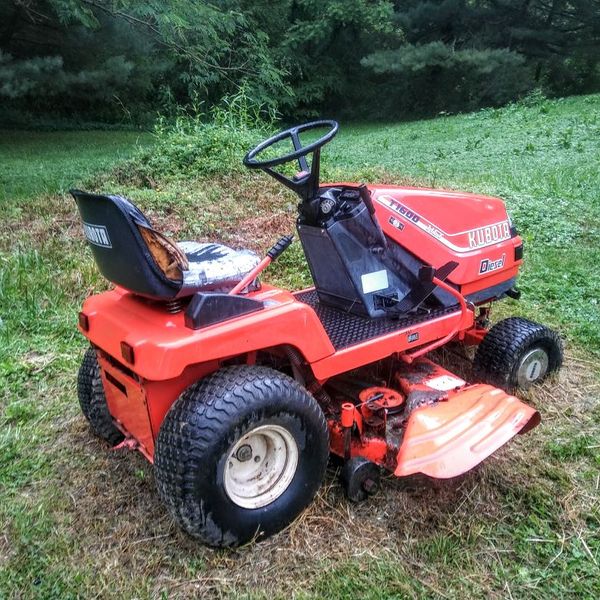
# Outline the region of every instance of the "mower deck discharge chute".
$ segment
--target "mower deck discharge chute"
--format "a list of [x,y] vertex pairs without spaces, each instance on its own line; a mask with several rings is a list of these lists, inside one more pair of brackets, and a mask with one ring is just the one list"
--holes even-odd
[[[114,446],[136,448],[154,463],[158,492],[173,517],[188,533],[214,546],[234,546],[273,534],[287,526],[312,500],[322,481],[330,452],[343,458],[341,479],[348,498],[358,501],[377,491],[381,467],[401,477],[453,478],[471,469],[517,434],[527,432],[540,422],[540,414],[510,394],[541,380],[561,366],[562,348],[557,334],[542,325],[514,316],[489,327],[490,304],[506,296],[519,297],[514,285],[523,256],[523,244],[499,199],[469,194],[393,186],[319,183],[320,148],[337,134],[335,121],[319,121],[286,130],[258,145],[243,158],[247,167],[262,169],[299,195],[297,229],[315,285],[311,289],[291,292],[261,283],[259,274],[291,244],[291,236],[283,236],[262,260],[249,250],[234,250],[220,244],[175,243],[156,231],[136,206],[122,197],[73,192],[96,263],[115,288],[87,299],[79,316],[79,329],[91,342],[79,371],[78,392],[82,409],[95,432]],[[470,384],[425,357],[428,352],[450,343],[456,346],[477,346],[473,366],[475,384]],[[297,160],[300,172],[290,177],[277,167]],[[288,141],[294,147],[290,153],[272,157],[278,143]],[[302,143],[306,131],[327,130],[313,143]]]

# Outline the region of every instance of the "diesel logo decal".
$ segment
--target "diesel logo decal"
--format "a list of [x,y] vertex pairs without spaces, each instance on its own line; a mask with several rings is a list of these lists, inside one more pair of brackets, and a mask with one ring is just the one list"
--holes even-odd
[[95,245],[106,248],[113,248],[105,226],[86,223],[83,223],[84,234],[89,242]]
[[473,249],[488,245],[511,238],[509,225],[506,221],[498,224],[473,230],[468,232],[469,247]]
[[496,260],[483,259],[480,264],[479,274],[483,274],[500,269],[504,266],[505,260],[505,254],[503,254],[501,258]]
[[407,335],[407,339],[408,343],[411,343],[417,341],[419,338],[419,334],[418,332],[414,332]]

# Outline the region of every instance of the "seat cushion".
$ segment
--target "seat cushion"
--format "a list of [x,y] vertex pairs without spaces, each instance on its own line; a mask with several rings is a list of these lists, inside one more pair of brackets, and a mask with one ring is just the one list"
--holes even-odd
[[225,292],[231,289],[260,262],[260,256],[249,250],[235,250],[225,245],[213,243],[201,243],[190,241],[178,242],[178,246],[186,255],[188,262],[188,270],[183,272],[183,288],[179,296],[188,295],[196,291],[216,291]]

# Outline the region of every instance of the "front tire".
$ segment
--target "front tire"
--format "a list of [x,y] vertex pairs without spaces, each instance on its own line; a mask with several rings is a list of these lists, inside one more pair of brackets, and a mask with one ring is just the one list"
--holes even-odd
[[512,317],[502,320],[492,327],[478,347],[473,364],[473,371],[476,379],[502,388],[511,393],[519,389],[524,390],[541,381],[561,367],[563,359],[563,345],[557,333],[542,325],[520,317]]
[[212,546],[235,547],[255,539],[263,539],[281,530],[291,523],[312,500],[322,482],[329,454],[328,428],[323,413],[314,398],[293,379],[270,368],[251,366],[236,366],[220,370],[188,388],[170,409],[161,426],[156,445],[154,466],[158,491],[172,516],[186,532]]

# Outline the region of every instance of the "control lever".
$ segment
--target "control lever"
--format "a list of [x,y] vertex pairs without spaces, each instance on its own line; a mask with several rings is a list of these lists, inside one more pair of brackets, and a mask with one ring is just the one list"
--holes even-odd
[[375,208],[371,196],[371,194],[368,188],[365,184],[361,184],[358,189],[362,200],[366,206],[370,214],[373,223],[377,230],[381,246],[386,250],[388,246],[387,240],[383,232],[375,213]]
[[267,254],[256,267],[245,276],[229,293],[231,295],[235,295],[247,288],[258,275],[275,260],[289,247],[293,240],[293,235],[285,235],[276,242],[267,253]]

